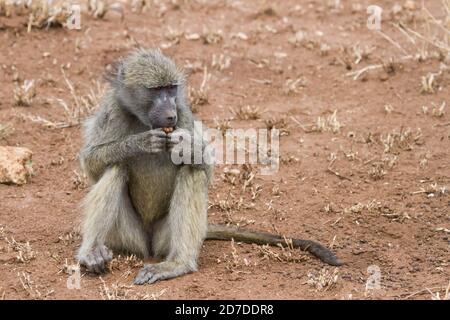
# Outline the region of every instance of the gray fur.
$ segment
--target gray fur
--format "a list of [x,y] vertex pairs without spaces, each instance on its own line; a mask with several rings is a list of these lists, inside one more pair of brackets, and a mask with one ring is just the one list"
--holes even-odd
[[[170,152],[176,145],[178,140],[170,138],[185,133],[194,134],[194,118],[184,96],[185,75],[173,62],[158,50],[138,50],[122,61],[111,83],[111,89],[106,93],[96,114],[85,123],[84,144],[80,153],[81,164],[93,185],[83,202],[82,243],[77,255],[79,262],[92,272],[104,272],[107,264],[112,258],[112,251],[133,253],[145,258],[151,254],[164,260],[159,263],[145,265],[134,280],[137,285],[171,278],[197,270],[197,261],[202,244],[207,234],[213,239],[224,240],[234,238],[247,241],[280,245],[281,237],[224,227],[213,227],[209,230],[207,222],[207,192],[212,173],[212,166],[205,163],[192,165],[188,164],[175,165],[171,160]],[[332,261],[336,257],[327,249],[310,242],[299,240],[293,244],[318,256],[325,255]],[[174,126],[175,132],[167,134],[161,128]],[[193,142],[202,144],[201,149],[205,147],[204,142]]]
[[[193,131],[194,118],[185,101],[183,84],[184,76],[174,63],[158,51],[139,50],[123,61],[121,71],[117,74],[118,80],[112,83],[112,88],[105,96],[97,113],[85,124],[84,145],[80,154],[82,166],[94,184],[83,202],[84,219],[82,226],[83,241],[77,256],[80,262],[91,271],[102,272],[110,258],[109,249],[137,254],[145,258],[151,253],[166,260],[162,263],[144,268],[136,279],[136,283],[151,282],[176,276],[196,270],[198,254],[207,231],[207,191],[212,168],[205,165],[174,165],[169,157],[173,141],[160,127],[177,125],[174,134],[179,130]],[[167,110],[175,110],[176,123],[171,122],[175,117],[167,117]]]

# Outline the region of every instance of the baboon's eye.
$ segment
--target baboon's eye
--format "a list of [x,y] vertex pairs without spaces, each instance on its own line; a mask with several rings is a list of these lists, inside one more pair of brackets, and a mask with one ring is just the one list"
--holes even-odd
[[176,95],[178,86],[174,85],[173,85],[169,87],[169,91],[172,95]]
[[168,91],[172,93],[172,92],[176,92],[177,86],[178,85],[168,85],[170,86],[165,86],[157,87],[147,88],[150,92],[154,93],[162,91]]
[[160,89],[168,91],[172,93],[172,92],[176,92],[177,86],[175,85],[171,85],[163,87]]

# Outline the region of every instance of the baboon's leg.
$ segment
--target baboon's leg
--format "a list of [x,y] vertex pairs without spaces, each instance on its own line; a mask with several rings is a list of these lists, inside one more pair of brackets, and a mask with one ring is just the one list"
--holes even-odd
[[107,169],[103,175],[93,187],[86,197],[83,203],[84,219],[82,226],[82,231],[83,241],[78,253],[77,257],[81,264],[86,266],[88,270],[96,272],[101,272],[105,270],[105,264],[112,259],[112,253],[108,248],[131,252],[145,257],[148,255],[147,244],[147,239],[141,223],[133,208],[128,192],[127,177],[127,173],[125,167],[118,165]]
[[160,258],[164,258],[168,256],[169,252],[170,244],[170,228],[168,216],[155,223],[152,229],[152,233],[151,237],[152,239],[151,243],[152,247],[152,252],[153,256]]
[[197,270],[197,261],[200,250],[207,231],[207,178],[204,170],[197,170],[185,165],[179,169],[175,183],[175,187],[170,206],[168,216],[158,225],[159,229],[154,231],[153,246],[154,255],[162,255],[166,253],[166,261],[155,264],[147,264],[141,269],[135,280],[136,284],[152,283],[157,281],[172,278],[190,272]]

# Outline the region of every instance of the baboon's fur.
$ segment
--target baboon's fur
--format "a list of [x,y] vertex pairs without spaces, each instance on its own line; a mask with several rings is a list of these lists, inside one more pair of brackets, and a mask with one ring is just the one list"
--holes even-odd
[[[158,103],[175,108],[177,117],[175,134],[179,128],[193,133],[194,118],[184,96],[185,73],[158,50],[147,50],[139,49],[119,64],[110,89],[103,99],[98,112],[85,124],[84,145],[80,154],[82,166],[94,184],[83,202],[84,219],[82,226],[83,241],[78,253],[78,260],[91,271],[102,272],[112,255],[109,249],[137,254],[145,258],[150,254],[163,258],[163,262],[146,265],[139,273],[135,281],[139,284],[170,278],[197,270],[197,260],[204,238],[227,240],[234,238],[239,241],[276,245],[285,245],[283,238],[271,234],[251,232],[223,226],[210,226],[208,232],[207,215],[207,192],[212,170],[212,165],[176,165],[171,161],[170,154],[164,146],[168,143],[166,135],[160,128],[155,127],[153,123],[165,123],[164,110]],[[311,252],[327,263],[335,265],[341,264],[331,251],[315,242],[293,239],[294,246]],[[175,98],[166,94],[173,86],[177,86]],[[162,108],[154,114],[161,119],[148,119],[153,109]],[[152,97],[145,89],[157,89]]]

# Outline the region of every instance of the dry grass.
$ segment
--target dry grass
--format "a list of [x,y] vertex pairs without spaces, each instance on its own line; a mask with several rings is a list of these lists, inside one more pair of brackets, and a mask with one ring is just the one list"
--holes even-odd
[[313,39],[305,32],[300,30],[290,37],[289,36],[288,42],[294,46],[295,47],[303,47],[307,49],[312,50],[318,47],[319,47],[319,43],[317,40]]
[[362,46],[358,43],[356,43],[352,48],[354,60],[354,64],[358,64],[369,59],[370,56],[375,49],[374,47],[368,46]]
[[230,68],[232,59],[230,58],[232,57],[222,54],[218,54],[220,55],[213,54],[212,58],[211,67],[216,70],[221,71],[223,71],[229,68]]
[[420,92],[423,94],[432,94],[436,92],[439,88],[439,80],[440,74],[438,73],[431,73],[431,72],[421,78],[421,88]]
[[335,287],[337,282],[339,278],[339,269],[335,268],[332,270],[328,270],[327,268],[323,268],[318,272],[311,272],[307,273],[308,279],[307,283],[314,288],[319,291],[327,291]]
[[0,16],[4,16],[7,17],[11,16],[11,12],[13,8],[12,4],[10,4],[10,1],[6,0],[0,0]]
[[81,240],[81,234],[79,229],[77,228],[73,228],[75,229],[71,231],[66,233],[63,235],[58,237],[58,242],[62,243],[66,246],[72,245],[72,244],[76,243]]
[[230,120],[226,119],[222,119],[214,118],[214,122],[216,129],[221,131],[223,136],[224,135],[225,135],[227,130],[231,129],[232,128]]
[[150,4],[150,1],[148,0],[132,0],[131,3],[131,8],[133,12],[141,12],[139,13],[145,12]]
[[0,124],[0,140],[3,139],[7,138],[14,130],[12,126],[8,124]]
[[306,260],[306,255],[299,250],[294,248],[291,239],[285,239],[287,247],[279,246],[279,250],[273,248],[268,245],[258,246],[258,249],[263,260],[270,260],[287,263],[298,263]]
[[62,73],[71,101],[68,103],[64,100],[60,98],[55,98],[47,100],[51,103],[56,103],[56,106],[63,108],[65,120],[56,122],[38,116],[30,115],[22,115],[24,119],[27,119],[33,122],[39,123],[49,128],[66,128],[80,125],[98,106],[101,98],[105,92],[105,86],[98,81],[95,81],[89,89],[88,93],[84,94],[77,89],[67,76],[63,68],[61,68]]
[[426,290],[430,293],[432,301],[433,300],[450,300],[450,281],[449,283],[445,289],[442,297],[439,291],[434,293],[429,289],[427,288]]
[[0,16],[10,17],[14,14],[18,16],[28,16],[27,28],[29,33],[32,28],[42,29],[56,27],[67,27],[69,20],[73,13],[72,5],[77,4],[81,5],[81,9],[93,17],[102,20],[108,11],[117,11],[123,19],[123,10],[121,2],[110,3],[104,0],[83,0],[74,2],[66,0],[30,0],[26,1],[14,0],[0,0]]
[[425,169],[428,165],[429,158],[430,160],[432,156],[429,152],[427,152],[420,154],[419,168],[420,167],[421,169]]
[[374,163],[371,168],[370,170],[369,168],[368,174],[374,181],[379,180],[381,180],[387,173],[387,172],[384,168],[384,166],[382,162],[380,163]]
[[[382,63],[379,64],[369,65],[355,71],[348,72],[345,76],[352,76],[354,81],[360,78],[363,80],[366,79],[365,77],[369,71],[374,70],[383,70],[386,74],[386,76],[393,75],[398,71],[403,70],[403,65],[400,61],[405,61],[412,60],[414,57],[410,55],[399,58],[399,61],[393,58],[390,58],[386,60],[382,60]],[[353,69],[351,63],[347,62],[347,69],[349,70]],[[380,79],[384,79],[381,76]]]
[[88,116],[96,109],[100,102],[101,97],[105,94],[105,88],[99,81],[95,81],[89,90],[88,94],[83,94],[76,89],[76,88],[66,75],[64,69],[61,69],[66,85],[72,98],[70,106],[62,99],[56,99],[59,103],[64,109],[68,125],[77,125]]
[[236,110],[232,108],[229,109],[232,113],[234,118],[238,120],[256,120],[261,118],[261,114],[265,111],[261,111],[259,107],[257,106],[252,106],[248,105],[246,106],[242,106],[237,109],[239,110]]
[[321,42],[320,44],[319,51],[320,56],[328,56],[329,53],[331,49],[330,45],[329,45],[326,43]]
[[122,21],[124,17],[124,10],[122,6],[122,3],[118,2],[116,2],[110,3],[109,1],[101,0],[89,0],[87,4],[87,12],[94,18],[99,19],[103,19],[108,12],[112,11],[116,12],[120,14]]
[[[171,41],[176,43],[173,44],[177,44],[179,43],[179,38],[184,35],[185,40],[193,41],[202,40],[203,44],[217,44],[222,42],[223,40],[223,34],[222,30],[213,31],[208,29],[209,28],[204,27],[202,32],[201,34],[194,32],[191,33],[177,32],[177,37],[172,39]],[[173,41],[177,39],[178,39],[178,41]]]
[[371,163],[371,167],[368,172],[369,176],[374,180],[381,180],[387,173],[390,170],[397,164],[398,158],[397,156],[385,155],[380,159],[382,160],[378,161],[375,161]]
[[[241,214],[242,210],[249,209],[254,207],[254,200],[259,197],[262,190],[261,185],[253,185],[252,181],[254,177],[254,175],[250,173],[246,173],[238,169],[231,169],[226,167],[222,175],[222,179],[231,185],[229,190],[225,194],[224,198],[217,194],[215,198],[210,203],[208,209],[214,209],[221,213],[225,223],[228,225],[232,225],[242,227],[255,223],[255,221],[244,216],[235,216],[236,212]],[[233,192],[238,186],[240,191],[237,197]],[[238,185],[242,182],[242,186]]]
[[419,145],[423,144],[423,136],[422,132],[420,128],[414,133],[410,128],[406,129],[402,127],[399,132],[394,131],[393,133],[389,133],[385,138],[381,137],[379,138],[384,146],[384,152],[387,153],[398,154],[402,151],[409,151],[413,149],[414,145]]
[[13,238],[9,239],[5,238],[6,241],[8,246],[8,250],[13,250],[16,254],[17,252],[16,261],[23,263],[26,263],[36,258],[36,253],[32,248],[29,242],[18,242]]
[[297,93],[301,90],[299,89],[306,87],[306,79],[303,77],[297,77],[299,78],[291,79],[287,79],[286,82],[285,82],[282,90],[285,95],[288,95],[293,93]]
[[[72,275],[75,273],[73,272],[79,272],[80,270],[80,265],[78,262],[75,264],[70,264],[68,263],[68,259],[65,259],[63,264],[59,268],[58,274],[65,273],[63,274]],[[59,256],[52,255],[52,257],[56,262],[61,263],[60,258]]]
[[29,8],[29,12],[28,31],[30,31],[32,27],[40,28],[59,27],[65,26],[67,22],[72,13],[70,5],[67,1],[60,4],[52,3],[46,0],[42,0],[40,1],[34,1]]
[[390,104],[386,104],[384,107],[384,110],[386,114],[390,114],[394,111],[394,107]]
[[202,33],[201,38],[204,44],[218,44],[222,42],[223,40],[223,33],[221,30],[213,31],[206,28],[205,28]]
[[222,177],[224,181],[234,186],[238,185],[242,185],[242,191],[246,191],[248,187],[253,186],[253,181],[256,175],[255,169],[252,165],[248,164],[241,164],[240,169],[227,167],[224,168]]
[[133,286],[115,283],[110,286],[108,286],[104,280],[100,277],[102,284],[100,287],[100,295],[103,300],[157,300],[165,294],[168,289],[163,289],[158,292],[154,293],[143,293],[137,292],[133,290]]
[[221,211],[219,212],[224,212],[228,215],[228,222],[229,224],[233,224],[233,219],[231,219],[231,212],[240,210],[243,205],[243,199],[241,196],[238,200],[233,194],[229,193],[228,193],[225,199],[222,199],[218,198],[213,201],[212,202],[209,206],[209,208],[211,208]]
[[89,185],[89,183],[87,175],[84,173],[80,173],[76,170],[73,171],[74,174],[72,178],[72,183],[73,189],[78,190],[82,190],[86,189]]
[[[29,298],[37,300],[44,299],[46,298],[54,292],[55,291],[51,289],[47,289],[40,285],[35,283],[31,278],[31,274],[24,272],[19,272],[18,275],[20,283],[22,287],[25,291],[27,294]],[[45,290],[44,294],[43,290]]]
[[25,80],[23,84],[21,85],[20,85],[16,83],[16,87],[14,90],[14,105],[17,106],[30,106],[32,103],[36,95],[36,88],[35,81],[33,80]]
[[[231,247],[231,252],[227,254],[224,254],[224,255],[223,259],[225,263],[225,267],[230,273],[242,272],[241,269],[250,267],[257,264],[251,262],[251,261],[244,257],[241,257],[238,252],[236,248],[236,244],[234,240],[233,238],[230,243]],[[219,263],[222,262],[220,259],[216,261]]]
[[161,44],[161,48],[166,49],[171,47],[180,43],[181,39],[185,34],[184,32],[177,29],[173,29],[170,25],[167,30],[164,34],[164,39],[168,41]]
[[404,32],[410,41],[418,47],[419,47],[418,42],[421,42],[423,49],[420,51],[428,51],[430,46],[437,50],[440,55],[446,57],[450,52],[450,0],[442,0],[442,10],[440,10],[444,15],[440,20],[429,11],[426,6],[423,6],[422,11],[425,21],[424,26],[424,33],[407,27],[404,23],[400,23],[399,26]]
[[323,117],[319,116],[316,122],[316,124],[311,127],[311,131],[316,132],[331,132],[335,134],[340,132],[343,126],[337,118],[337,110],[335,110],[332,114],[325,117]]
[[266,126],[267,130],[278,129],[280,132],[280,136],[286,136],[290,134],[290,132],[288,128],[288,122],[286,117],[281,117],[277,119],[272,117],[272,118],[267,119],[264,121]]
[[116,255],[108,265],[109,270],[112,272],[117,271],[115,270],[121,271],[123,267],[127,269],[122,273],[122,277],[127,277],[132,274],[132,270],[135,269],[143,267],[144,263],[142,259],[139,258],[135,255],[126,255],[128,256]]
[[188,92],[188,99],[190,103],[191,108],[194,113],[199,111],[199,107],[203,105],[205,105],[209,103],[208,96],[209,88],[209,84],[208,84],[211,77],[211,75],[208,71],[207,67],[204,67],[203,72],[203,78],[200,86],[198,89],[191,87],[189,87]]
[[343,208],[343,215],[350,215],[354,217],[356,224],[359,224],[358,219],[366,214],[371,215],[375,217],[381,216],[389,219],[393,221],[401,221],[410,217],[406,213],[402,214],[399,213],[394,210],[386,203],[384,203],[374,199],[364,204],[359,202],[347,208]]
[[432,104],[432,109],[431,114],[433,117],[437,117],[440,118],[444,116],[445,112],[446,103],[445,101],[440,105],[439,106],[433,103]]
[[205,64],[203,61],[199,60],[195,60],[191,61],[187,59],[184,65],[183,64],[183,68],[186,72],[186,73],[190,75],[195,73],[202,72],[203,72],[204,68],[205,68]]
[[[394,22],[392,24],[407,40],[409,44],[413,45],[415,52],[406,49],[399,43],[383,32],[378,31],[378,34],[403,53],[403,57],[398,58],[402,61],[415,60],[420,62],[432,58],[437,58],[441,61],[448,61],[450,54],[450,0],[442,0],[442,9],[439,11],[443,14],[439,18],[433,15],[426,6],[425,1],[420,11],[416,10],[415,6],[402,6],[398,4],[394,5],[390,13]],[[367,66],[359,70],[347,73],[348,76],[353,76],[355,80],[362,76],[368,71],[383,68],[387,74],[393,74],[397,69],[401,68],[401,64],[397,64],[392,59],[391,62]],[[421,78],[421,92],[424,94],[431,94],[440,89],[440,83],[441,71],[437,73],[431,72]],[[414,28],[408,27],[413,22]],[[414,9],[403,10],[409,7]],[[352,64],[347,64],[350,68]],[[354,50],[355,53],[360,50]],[[420,32],[417,28],[421,28]]]
[[419,191],[412,192],[412,194],[426,194],[429,198],[441,195],[447,195],[449,192],[449,188],[446,186],[439,186],[437,182],[434,182],[429,184],[425,187],[421,187]]

